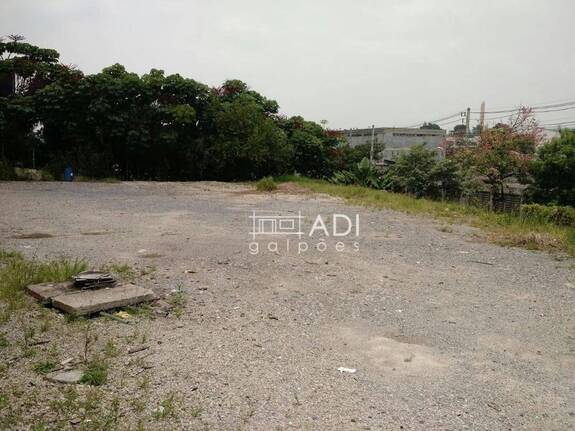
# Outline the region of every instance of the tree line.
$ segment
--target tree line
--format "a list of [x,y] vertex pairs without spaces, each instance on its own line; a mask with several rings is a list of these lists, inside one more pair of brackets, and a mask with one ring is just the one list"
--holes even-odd
[[128,72],[120,63],[104,68],[100,73],[87,75],[76,69],[60,64],[58,51],[39,48],[24,42],[18,36],[11,36],[8,40],[0,42],[0,131],[1,157],[9,163],[46,169],[57,177],[61,176],[65,166],[70,165],[81,175],[98,178],[115,176],[122,179],[161,180],[245,180],[294,172],[313,177],[325,177],[360,160],[365,156],[367,149],[342,146],[340,138],[317,124],[298,116],[288,118],[279,114],[278,103],[251,89],[241,80],[228,80],[216,89],[178,74],[167,75],[161,70],[154,69],[142,76]]
[[454,135],[456,141],[442,149],[443,157],[438,157],[437,153],[422,146],[415,146],[400,155],[394,164],[381,172],[365,161],[354,165],[349,169],[336,172],[331,181],[340,184],[353,184],[397,192],[407,193],[417,197],[424,197],[472,201],[479,191],[489,192],[493,203],[504,198],[512,186],[523,188],[523,202],[575,206],[575,131],[567,129],[560,130],[559,136],[547,140],[531,109],[522,107],[507,123],[500,123],[491,128],[480,129],[474,136]]
[[[300,116],[286,117],[279,114],[279,105],[238,80],[227,80],[220,87],[214,88],[178,74],[166,75],[162,70],[154,69],[140,76],[117,64],[104,68],[100,73],[87,75],[77,69],[59,63],[59,52],[25,43],[21,36],[13,35],[0,41],[0,177],[6,177],[6,166],[17,165],[44,169],[59,179],[68,165],[78,174],[95,178],[114,177],[122,179],[157,180],[247,180],[292,173],[348,184],[356,184],[411,194],[418,197],[457,199],[482,187],[490,190],[495,198],[502,196],[509,180],[529,184],[527,198],[535,202],[575,205],[575,132],[564,129],[559,137],[547,143],[530,109],[523,108],[507,123],[478,131],[471,145],[462,135],[460,144],[444,148],[442,159],[436,153],[417,146],[400,156],[392,166],[382,172],[366,161],[370,154],[370,145],[349,147],[342,136]],[[425,124],[429,129],[440,126]]]

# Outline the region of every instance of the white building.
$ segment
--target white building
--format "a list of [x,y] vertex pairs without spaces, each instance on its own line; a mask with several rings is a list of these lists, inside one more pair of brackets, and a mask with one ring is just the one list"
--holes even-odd
[[[430,150],[437,152],[439,156],[443,156],[442,151],[446,135],[445,130],[404,128],[396,128],[381,127],[373,129],[375,144],[384,143],[384,149],[382,153],[377,155],[376,159],[390,160],[394,160],[403,152],[416,145],[421,145]],[[350,146],[355,146],[365,144],[371,144],[372,140],[372,128],[365,129],[354,129],[342,130],[341,132]]]

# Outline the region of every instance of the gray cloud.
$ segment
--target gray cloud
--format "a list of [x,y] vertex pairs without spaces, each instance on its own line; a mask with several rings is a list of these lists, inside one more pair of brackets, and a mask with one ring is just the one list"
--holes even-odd
[[[427,0],[324,0],[306,1],[220,0],[216,1],[152,0],[2,0],[0,4],[0,27],[2,32],[24,34],[32,44],[58,49],[64,63],[73,63],[89,74],[118,61],[141,75],[153,67],[216,85],[229,78],[242,79],[255,89],[278,101],[284,114],[299,114],[316,121],[327,119],[331,127],[402,126],[443,117],[469,106],[476,110],[484,99],[488,109],[512,107],[520,103],[530,104],[575,99],[571,84],[575,68],[571,32],[575,3],[567,0],[484,1],[456,0],[431,1]],[[548,114],[540,119],[550,121],[575,116],[575,110]]]

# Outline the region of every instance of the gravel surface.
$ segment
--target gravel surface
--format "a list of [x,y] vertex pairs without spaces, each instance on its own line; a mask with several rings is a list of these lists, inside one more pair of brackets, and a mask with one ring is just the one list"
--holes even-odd
[[[63,255],[86,258],[95,267],[112,261],[151,271],[137,282],[163,295],[179,288],[188,299],[181,316],[143,320],[139,325],[152,347],[145,352],[153,400],[172,390],[181,401],[181,413],[168,429],[443,430],[569,430],[575,428],[575,286],[571,262],[545,253],[497,246],[481,241],[474,229],[462,226],[445,226],[427,218],[349,206],[339,200],[290,189],[270,194],[256,193],[244,185],[213,183],[0,183],[0,239],[2,247],[42,258]],[[327,218],[333,213],[360,214],[360,236],[343,238],[344,251],[336,251],[334,238],[327,239],[324,253],[314,248],[321,236],[292,238],[290,252],[285,250],[286,237],[277,238],[279,253],[266,249],[274,237],[258,237],[259,254],[249,253],[252,210],[292,216],[301,212],[308,230],[317,213]],[[122,335],[128,331],[125,324],[105,322],[105,331]],[[311,249],[298,254],[297,241],[306,241]],[[337,371],[339,367],[355,369],[355,373]],[[44,233],[45,238],[21,238]],[[201,406],[201,416],[190,406]]]

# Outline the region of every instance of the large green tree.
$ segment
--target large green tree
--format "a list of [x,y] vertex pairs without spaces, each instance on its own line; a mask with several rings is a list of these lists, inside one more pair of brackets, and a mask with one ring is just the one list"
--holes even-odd
[[293,167],[296,172],[300,174],[312,177],[322,177],[331,176],[335,167],[335,161],[337,157],[336,149],[340,142],[336,136],[328,134],[319,124],[305,120],[300,116],[295,116],[288,119],[281,120],[280,123],[287,135],[289,144],[293,147]]
[[[4,154],[12,164],[27,158],[30,149],[42,144],[40,163],[58,177],[66,165],[72,165],[78,174],[93,177],[115,176],[126,179],[192,180],[199,179],[244,180],[296,171],[308,175],[318,177],[331,175],[337,160],[339,140],[317,124],[298,117],[286,119],[278,115],[279,106],[276,101],[267,98],[238,79],[225,81],[221,87],[213,88],[176,74],[166,76],[163,71],[154,69],[142,76],[129,72],[121,64],[115,64],[89,76],[60,65],[57,52],[34,47],[16,38],[0,44],[0,77],[6,85],[0,86],[5,91],[0,98],[0,137]],[[9,86],[15,82],[19,84],[14,89]]]
[[575,206],[575,131],[566,129],[560,131],[560,136],[543,145],[538,149],[537,157],[531,164],[531,172],[534,182],[530,190],[531,198],[540,202]]
[[16,35],[12,35],[0,40],[0,157],[24,164],[31,163],[34,151],[40,143],[34,131],[34,127],[39,121],[34,104],[34,96],[38,90],[69,72],[68,68],[58,64],[59,53],[55,50],[40,48],[25,42],[23,37]]
[[422,145],[416,145],[400,155],[397,159],[395,164],[386,172],[385,179],[388,188],[394,191],[408,193],[420,197],[430,194],[435,186],[433,173],[437,163],[437,156],[435,152],[428,150]]

